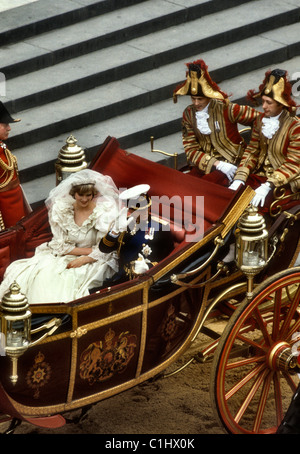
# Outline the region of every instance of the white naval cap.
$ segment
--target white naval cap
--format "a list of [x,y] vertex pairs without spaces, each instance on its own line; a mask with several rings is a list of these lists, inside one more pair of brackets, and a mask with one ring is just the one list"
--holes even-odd
[[151,202],[147,194],[150,188],[149,184],[141,184],[125,190],[119,195],[120,200],[126,201],[129,209],[136,210],[142,210],[150,206]]
[[148,184],[140,184],[125,190],[121,193],[119,197],[121,200],[136,199],[143,194],[145,194],[149,191],[150,187]]

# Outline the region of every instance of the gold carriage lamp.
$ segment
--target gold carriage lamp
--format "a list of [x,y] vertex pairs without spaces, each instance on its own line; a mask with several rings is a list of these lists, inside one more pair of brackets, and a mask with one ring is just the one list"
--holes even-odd
[[264,218],[253,205],[249,205],[242,216],[240,218],[235,232],[236,240],[236,249],[235,258],[238,268],[247,276],[248,282],[248,297],[251,297],[253,289],[253,277],[257,274],[264,268],[268,260],[268,235]]
[[[31,329],[31,316],[32,316],[26,296],[21,293],[19,285],[15,282],[12,283],[8,291],[4,295],[0,304],[0,355],[7,355],[12,360],[12,374],[9,378],[13,384],[16,384],[18,377],[17,371],[18,363],[18,358],[25,353],[27,349],[35,345],[40,342],[48,336],[53,334],[62,322],[61,318],[53,318],[50,320],[34,329]],[[42,335],[32,342],[30,337],[43,330]]]
[[17,381],[18,377],[17,372],[17,363],[18,359],[29,347],[31,340],[31,313],[29,309],[29,305],[26,297],[20,292],[20,288],[16,282],[14,282],[4,296],[0,305],[0,327],[3,344],[4,354],[10,357],[12,364],[12,374],[10,378],[14,385]]
[[58,154],[58,158],[55,164],[56,180],[56,185],[57,185],[68,176],[72,173],[82,170],[87,168],[87,164],[84,149],[77,144],[77,139],[71,134],[67,139],[65,145],[61,149]]

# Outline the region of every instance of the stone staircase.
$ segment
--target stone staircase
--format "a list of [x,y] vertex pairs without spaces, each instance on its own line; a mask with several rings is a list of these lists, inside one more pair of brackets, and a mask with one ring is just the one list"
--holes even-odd
[[165,161],[164,157],[150,152],[150,136],[155,136],[155,148],[179,153],[184,162],[180,131],[181,113],[190,99],[182,97],[173,105],[172,94],[174,87],[185,78],[185,62],[200,58],[204,59],[214,80],[238,102],[245,102],[245,94],[249,88],[258,88],[267,69],[281,67],[288,70],[291,75],[300,71],[300,48],[299,29],[300,9],[299,0],[201,0],[85,0],[79,1],[39,0],[30,4],[2,12],[0,16],[1,72],[6,76],[6,96],[1,98],[15,117],[21,118],[21,122],[13,125],[8,145],[18,158],[21,180],[30,203],[35,206],[41,203],[55,183],[54,165],[59,151],[71,133],[77,138],[78,144],[86,148],[86,156],[89,161],[108,135],[116,137],[123,148],[153,160]]

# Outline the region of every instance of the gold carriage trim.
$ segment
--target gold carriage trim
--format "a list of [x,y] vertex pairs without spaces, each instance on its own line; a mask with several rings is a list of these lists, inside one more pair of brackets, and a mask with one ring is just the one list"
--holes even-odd
[[40,351],[35,357],[34,364],[27,373],[26,378],[26,382],[29,388],[34,389],[34,398],[37,399],[40,397],[40,389],[48,383],[51,376],[51,367],[48,363],[44,361],[45,357]]
[[3,218],[1,210],[0,213],[0,231],[6,230],[5,229],[5,224]]

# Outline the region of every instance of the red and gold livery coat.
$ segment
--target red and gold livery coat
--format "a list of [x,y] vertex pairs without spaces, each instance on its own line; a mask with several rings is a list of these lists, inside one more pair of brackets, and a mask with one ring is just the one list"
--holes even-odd
[[269,182],[274,184],[275,187],[280,187],[289,184],[292,191],[295,192],[300,188],[300,120],[296,116],[292,116],[285,108],[279,118],[280,126],[271,139],[267,139],[262,132],[262,121],[265,114],[261,114],[254,123],[251,140],[244,153],[237,171],[235,178],[245,182],[250,174],[254,174],[266,177]]
[[0,141],[0,210],[2,217],[2,229],[10,227],[14,225],[23,217],[28,213],[24,199],[23,192],[19,182],[17,163],[16,157],[9,151],[4,143]]
[[183,144],[188,162],[193,164],[206,174],[210,173],[214,164],[217,160],[221,160],[236,164],[243,153],[245,146],[244,142],[238,131],[238,123],[247,126],[251,126],[254,120],[259,114],[255,109],[248,106],[241,106],[237,104],[226,101],[212,99],[209,104],[208,109],[208,124],[211,130],[211,134],[207,135],[202,134],[197,127],[196,118],[196,110],[193,105],[189,105],[183,112],[182,125],[182,134]]

